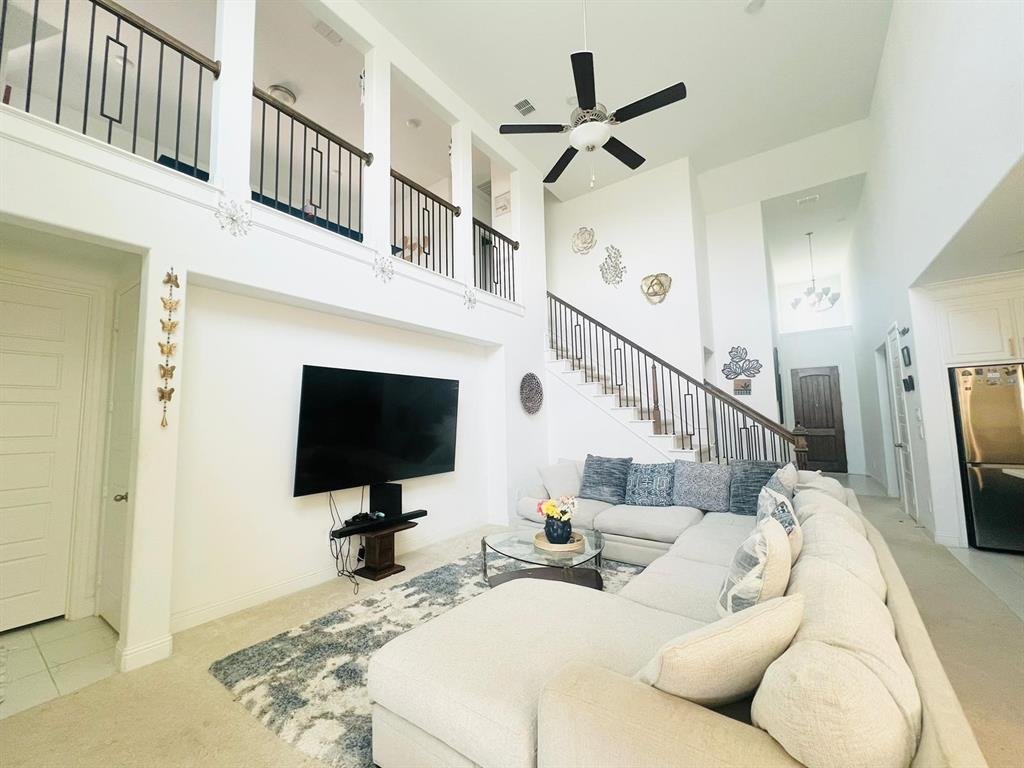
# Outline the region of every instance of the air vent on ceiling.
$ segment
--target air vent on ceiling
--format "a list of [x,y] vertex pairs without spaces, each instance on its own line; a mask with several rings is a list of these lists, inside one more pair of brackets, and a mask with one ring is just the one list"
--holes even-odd
[[801,206],[817,202],[820,198],[820,194],[814,194],[799,199],[795,202],[799,206]]
[[492,193],[491,185],[491,181],[487,180],[478,185],[477,189],[486,196],[490,197]]
[[342,36],[326,23],[319,19],[314,26],[315,31],[333,45],[339,45],[343,40]]
[[523,99],[514,105],[521,115],[525,117],[535,111],[535,108],[528,99]]

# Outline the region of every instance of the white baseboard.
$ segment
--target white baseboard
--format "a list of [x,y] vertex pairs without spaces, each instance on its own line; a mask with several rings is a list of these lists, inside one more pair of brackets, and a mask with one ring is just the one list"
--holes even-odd
[[961,540],[960,536],[955,536],[940,534],[934,534],[934,541],[938,544],[946,547],[961,548],[966,547],[967,543]]
[[322,583],[338,577],[336,568],[328,567],[266,586],[238,596],[214,603],[173,613],[170,620],[170,629],[173,634],[207,622]]
[[122,648],[119,643],[115,651],[115,662],[120,672],[127,672],[167,658],[171,655],[173,642],[171,635],[130,648]]

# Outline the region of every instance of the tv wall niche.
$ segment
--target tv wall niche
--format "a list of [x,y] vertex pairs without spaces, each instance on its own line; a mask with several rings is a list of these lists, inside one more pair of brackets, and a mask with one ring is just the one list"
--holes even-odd
[[294,497],[454,471],[459,394],[459,382],[455,380],[357,370],[303,365],[295,467]]

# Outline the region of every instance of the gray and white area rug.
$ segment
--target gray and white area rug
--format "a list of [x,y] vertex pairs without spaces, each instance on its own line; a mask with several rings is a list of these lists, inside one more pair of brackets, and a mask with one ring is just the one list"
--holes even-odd
[[[366,768],[372,765],[370,707],[366,687],[366,674],[370,655],[388,641],[488,589],[482,579],[479,553],[454,561],[219,660],[209,670],[263,724],[303,752],[339,768]],[[643,568],[605,560],[602,569],[605,591],[616,592]],[[489,559],[488,568],[493,574],[522,566],[512,560]]]

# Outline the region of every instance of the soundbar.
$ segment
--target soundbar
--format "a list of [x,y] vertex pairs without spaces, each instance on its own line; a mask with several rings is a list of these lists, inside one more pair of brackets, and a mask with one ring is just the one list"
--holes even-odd
[[400,523],[424,517],[428,514],[426,510],[422,509],[399,515],[354,523],[334,529],[331,533],[332,538],[338,539],[362,533],[388,528]]

